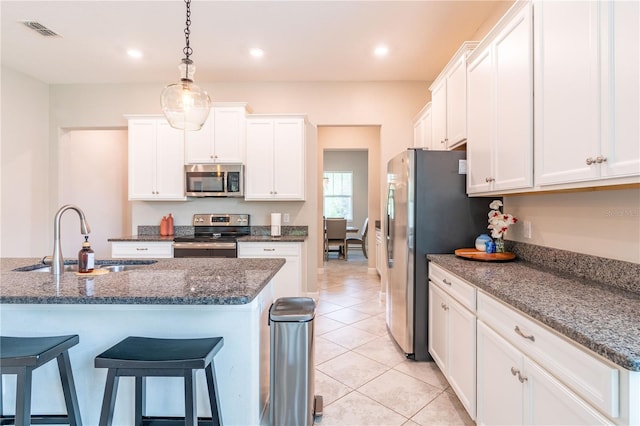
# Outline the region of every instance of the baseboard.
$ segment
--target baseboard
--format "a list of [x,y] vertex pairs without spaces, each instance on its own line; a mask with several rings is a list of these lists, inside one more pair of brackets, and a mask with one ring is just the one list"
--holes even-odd
[[313,299],[317,302],[319,298],[319,292],[315,291],[317,292],[306,292],[305,297],[308,297]]

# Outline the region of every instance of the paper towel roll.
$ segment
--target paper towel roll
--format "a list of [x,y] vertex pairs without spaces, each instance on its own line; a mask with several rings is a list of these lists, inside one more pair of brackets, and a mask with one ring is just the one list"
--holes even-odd
[[277,237],[281,236],[281,213],[271,213],[271,236]]

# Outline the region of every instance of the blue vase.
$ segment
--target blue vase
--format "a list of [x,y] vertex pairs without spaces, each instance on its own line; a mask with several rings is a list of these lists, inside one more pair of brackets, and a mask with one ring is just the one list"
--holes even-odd
[[490,238],[488,234],[481,234],[476,238],[475,243],[475,247],[478,251],[482,251],[483,253],[486,249],[486,247],[485,243],[489,241],[492,241],[491,236]]

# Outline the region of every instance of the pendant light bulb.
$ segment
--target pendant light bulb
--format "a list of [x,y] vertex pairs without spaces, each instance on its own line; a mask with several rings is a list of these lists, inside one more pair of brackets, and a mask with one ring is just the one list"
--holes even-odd
[[211,106],[211,100],[208,94],[193,82],[193,76],[195,72],[195,66],[189,57],[193,50],[189,47],[190,23],[190,0],[185,0],[187,7],[187,26],[185,30],[186,42],[186,46],[184,50],[185,56],[182,60],[179,66],[180,78],[180,82],[166,86],[161,93],[161,105],[163,113],[171,126],[177,129],[191,131],[196,130],[200,130],[204,124],[209,114]]

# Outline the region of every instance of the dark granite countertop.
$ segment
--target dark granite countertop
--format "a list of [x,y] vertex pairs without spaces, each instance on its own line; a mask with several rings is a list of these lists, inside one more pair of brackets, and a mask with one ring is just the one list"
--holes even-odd
[[428,259],[463,279],[475,285],[481,290],[521,311],[581,345],[586,347],[626,369],[633,371],[640,371],[640,294],[561,272],[555,272],[532,263],[519,260],[506,263],[489,263],[463,259],[453,255],[427,255]]
[[[1,258],[0,263],[0,303],[7,304],[124,304],[233,305],[250,303],[284,265],[285,260],[280,258],[246,259],[201,258],[197,259],[158,259],[156,263],[144,266],[135,270],[96,275],[78,275],[73,272],[64,272],[58,283],[49,272],[18,272],[13,269],[40,263],[41,259],[33,258]],[[110,261],[108,262],[126,264],[132,260]]]
[[274,237],[267,235],[249,235],[237,239],[238,242],[304,242],[307,238],[307,236],[299,235],[283,235],[279,237]]
[[158,234],[149,234],[147,235],[142,235],[126,236],[114,238],[109,238],[108,241],[111,242],[131,242],[140,241],[147,242],[151,241],[166,242],[173,242],[175,235],[169,236],[162,236]]

